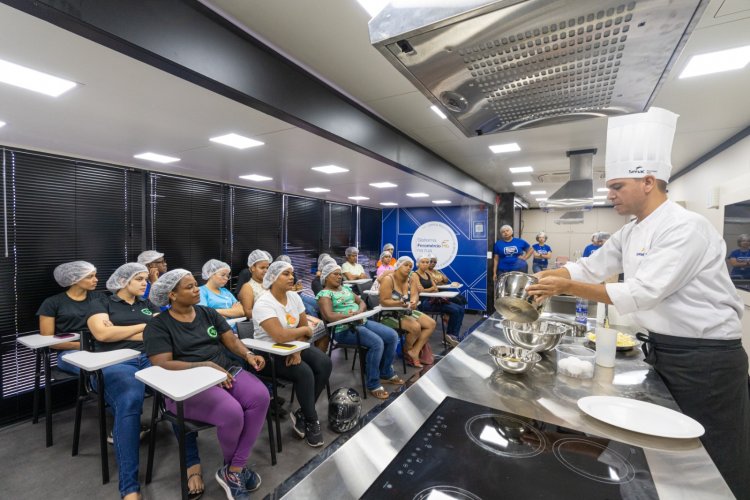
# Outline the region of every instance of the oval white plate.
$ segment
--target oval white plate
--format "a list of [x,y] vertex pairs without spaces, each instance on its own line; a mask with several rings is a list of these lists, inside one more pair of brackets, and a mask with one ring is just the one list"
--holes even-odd
[[695,420],[685,415],[670,409],[650,403],[628,398],[605,396],[588,396],[578,400],[578,407],[589,416],[618,427],[645,434],[662,437],[673,438],[696,438],[702,436],[705,432],[703,426]]

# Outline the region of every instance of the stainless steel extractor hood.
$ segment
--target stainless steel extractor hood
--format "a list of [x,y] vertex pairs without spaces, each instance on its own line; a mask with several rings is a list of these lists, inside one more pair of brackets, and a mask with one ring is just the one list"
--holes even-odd
[[494,0],[430,0],[424,1],[394,0],[369,22],[371,43],[469,137],[491,133],[558,123],[595,116],[611,116],[646,111],[709,0]]
[[547,212],[559,210],[569,212],[588,210],[593,209],[593,157],[597,150],[593,149],[569,151],[566,153],[570,162],[570,178],[563,186],[545,200],[540,202],[540,207]]

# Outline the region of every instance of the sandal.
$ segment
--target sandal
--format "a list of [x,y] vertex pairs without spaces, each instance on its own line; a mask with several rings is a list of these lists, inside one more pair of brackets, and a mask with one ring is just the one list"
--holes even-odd
[[389,393],[381,386],[379,388],[373,389],[369,391],[371,395],[379,399],[383,400],[388,398],[389,397]]
[[385,379],[380,379],[381,383],[383,383],[395,385],[404,385],[405,383],[406,382],[397,375],[395,373],[391,378]]
[[410,357],[409,355],[405,354],[404,353],[404,357],[406,364],[412,367],[419,368],[423,368],[423,366],[419,360],[415,360]]
[[[204,488],[193,490],[188,490],[188,500],[197,500],[201,498],[205,490],[205,485]],[[202,472],[196,472],[188,475],[188,484],[192,478],[196,476],[200,478],[201,482],[203,482]]]

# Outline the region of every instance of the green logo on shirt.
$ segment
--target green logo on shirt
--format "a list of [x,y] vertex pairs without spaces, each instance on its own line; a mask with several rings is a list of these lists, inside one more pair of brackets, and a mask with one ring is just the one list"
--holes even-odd
[[212,338],[216,338],[218,334],[217,330],[214,326],[210,326],[207,330],[207,334]]
[[141,310],[142,314],[151,316],[152,315],[152,311],[150,309],[146,308],[145,308]]

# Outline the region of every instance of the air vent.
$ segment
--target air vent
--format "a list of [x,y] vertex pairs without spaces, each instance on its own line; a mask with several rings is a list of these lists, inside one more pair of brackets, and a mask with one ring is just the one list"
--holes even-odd
[[[558,184],[566,182],[570,179],[570,170],[558,171],[537,175],[536,178],[539,183],[546,184]],[[602,170],[594,170],[593,175],[593,180],[605,180],[605,172]]]

